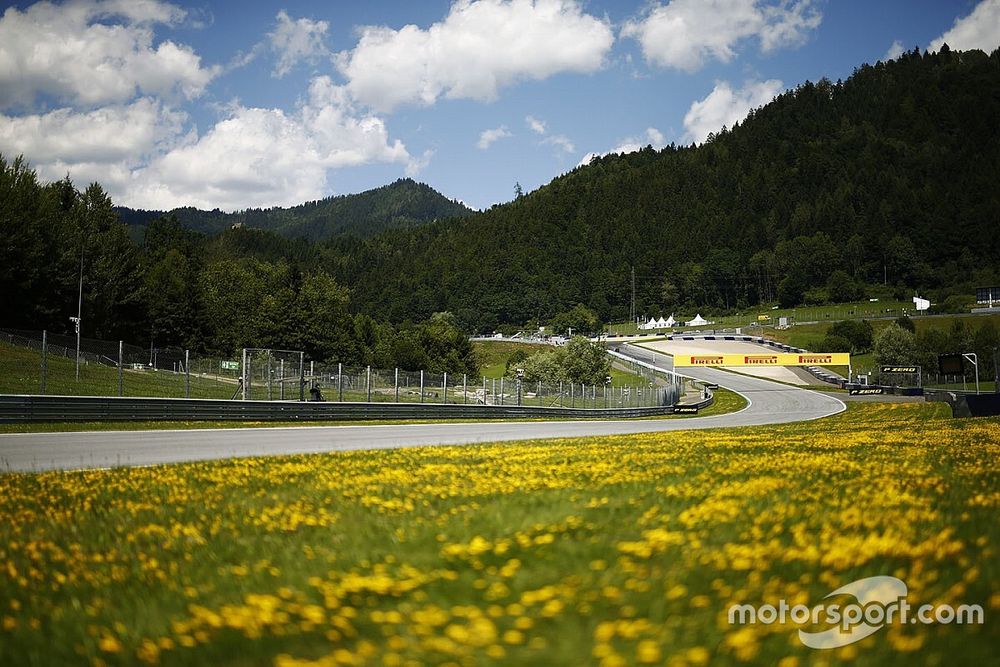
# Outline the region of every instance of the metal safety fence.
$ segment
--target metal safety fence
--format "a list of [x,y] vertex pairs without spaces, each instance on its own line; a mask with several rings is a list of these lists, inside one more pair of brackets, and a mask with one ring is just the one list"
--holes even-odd
[[78,358],[75,337],[6,329],[0,332],[0,394],[194,398],[328,402],[415,403],[556,408],[621,409],[675,405],[685,394],[685,379],[660,376],[638,366],[628,369],[643,379],[641,383],[538,382],[506,377],[492,378],[462,374],[325,364],[307,359],[302,351],[247,348],[234,358],[203,357],[183,350],[150,348],[82,338]]
[[239,386],[240,361],[208,357],[173,348],[143,348],[125,343],[81,338],[78,354],[75,336],[7,329],[0,331],[0,393],[78,396],[127,396],[142,397],[233,398]]

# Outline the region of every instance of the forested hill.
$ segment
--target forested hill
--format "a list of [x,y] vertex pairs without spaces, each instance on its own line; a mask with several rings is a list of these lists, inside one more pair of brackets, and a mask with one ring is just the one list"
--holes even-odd
[[303,238],[316,241],[342,235],[368,237],[395,228],[416,226],[440,219],[470,215],[472,211],[459,202],[448,199],[429,186],[406,178],[382,187],[356,194],[338,196],[306,203],[289,208],[250,209],[233,213],[225,213],[218,210],[205,211],[189,207],[175,209],[169,212],[138,210],[121,207],[117,209],[122,221],[133,228],[133,238],[141,239],[145,228],[155,219],[172,214],[187,229],[207,234],[214,234],[237,225],[268,230],[290,239]]
[[398,321],[448,309],[467,322],[521,322],[534,317],[544,319],[578,302],[592,306],[604,320],[628,317],[631,266],[636,268],[639,312],[669,312],[674,309],[743,307],[774,298],[790,303],[863,294],[866,285],[886,283],[909,295],[916,289],[938,295],[1000,280],[1000,52],[944,50],[939,54],[907,53],[894,61],[859,67],[847,81],[806,83],[751,114],[740,126],[721,132],[699,147],[675,147],[600,158],[511,203],[470,218],[386,233],[366,241],[332,240],[325,256],[340,281],[352,289],[353,306]]

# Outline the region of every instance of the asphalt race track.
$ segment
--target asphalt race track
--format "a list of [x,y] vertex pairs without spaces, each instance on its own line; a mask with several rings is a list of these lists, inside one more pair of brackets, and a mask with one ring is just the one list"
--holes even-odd
[[[435,445],[453,445],[533,439],[612,435],[757,425],[808,420],[836,414],[846,408],[843,402],[831,396],[742,375],[707,368],[684,370],[689,375],[743,394],[751,404],[740,412],[716,416],[661,420],[647,420],[461,423],[226,429],[10,434],[0,434],[0,471],[21,472],[82,468],[101,468],[125,465],[150,465],[232,457],[311,453]],[[643,349],[622,345],[620,351],[665,368],[672,368],[671,357]]]

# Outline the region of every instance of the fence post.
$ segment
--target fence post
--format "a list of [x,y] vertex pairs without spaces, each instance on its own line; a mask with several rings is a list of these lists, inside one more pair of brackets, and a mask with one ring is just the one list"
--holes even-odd
[[267,392],[267,399],[272,400],[272,353],[268,349],[266,357],[266,370]]
[[343,403],[343,377],[342,362],[338,362],[338,401]]
[[[190,400],[190,379],[189,356],[189,350],[185,350],[185,398]],[[270,395],[270,389],[269,392]]]
[[468,395],[467,374],[463,374],[463,404],[468,404]]
[[540,379],[537,384],[537,392],[536,396],[538,400],[539,406],[543,406],[542,395],[542,383]]
[[119,341],[118,360],[117,368],[118,378],[118,396],[123,397],[123,341]]
[[420,394],[419,398],[419,402],[422,403],[424,402],[424,370],[420,370],[420,385],[419,390]]
[[399,370],[397,366],[394,371],[394,390],[395,402],[399,403]]
[[559,407],[562,408],[563,406],[563,383],[564,382],[560,381],[559,386]]
[[371,384],[371,366],[369,365],[366,369],[366,384],[367,402],[371,402],[372,391]]
[[285,387],[284,364],[284,360],[283,358],[279,360],[279,398],[283,401],[285,397]]
[[500,403],[501,406],[504,405],[504,379],[502,376],[500,379],[500,391],[499,395]]
[[42,395],[46,394],[47,388],[47,330],[43,330],[41,357],[41,383],[40,390]]
[[448,378],[447,372],[444,372],[443,381],[443,389],[442,393],[443,403],[447,405],[447,376]]
[[241,368],[242,378],[241,386],[242,400],[247,400],[248,395],[247,386],[249,379],[249,374],[247,366],[248,358],[247,349],[243,347],[242,352]]
[[304,368],[304,352],[300,352],[299,383],[300,387],[299,396],[299,400],[304,402],[305,387]]
[[574,383],[572,382],[571,381],[570,386],[570,387],[571,408],[575,408],[575,404]]

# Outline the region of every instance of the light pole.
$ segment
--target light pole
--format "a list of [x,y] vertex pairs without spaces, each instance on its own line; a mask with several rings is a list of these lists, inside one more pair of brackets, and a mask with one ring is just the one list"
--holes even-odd
[[979,378],[978,367],[978,358],[976,353],[963,353],[962,356],[966,359],[973,363],[975,370],[975,374],[976,390],[977,396],[980,392]]
[[70,317],[70,320],[74,322],[76,335],[76,347],[75,376],[77,381],[79,380],[80,368],[80,338],[82,310],[83,263],[84,261],[84,247],[82,241],[81,243],[78,301],[78,312],[76,317]]

